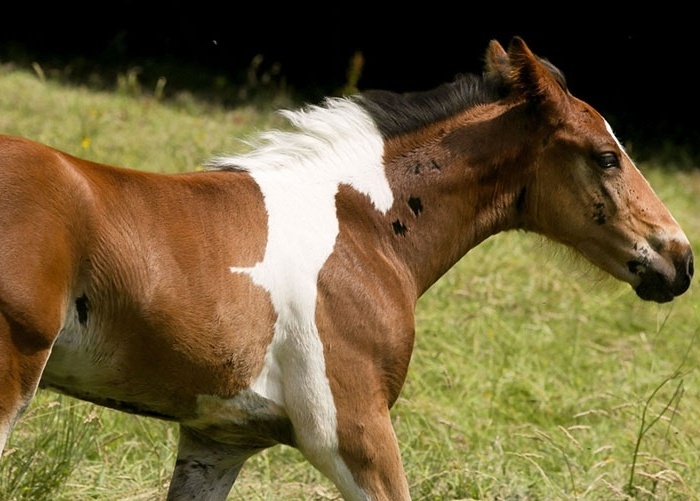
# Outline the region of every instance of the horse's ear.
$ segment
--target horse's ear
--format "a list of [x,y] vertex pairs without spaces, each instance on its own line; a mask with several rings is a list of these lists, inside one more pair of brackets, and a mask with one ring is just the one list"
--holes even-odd
[[534,104],[547,104],[557,106],[566,101],[566,93],[559,80],[554,76],[550,70],[538,57],[534,55],[521,37],[515,37],[508,46],[508,58],[510,66],[510,80],[513,88],[523,96],[527,102]]
[[508,55],[500,43],[495,40],[491,40],[487,48],[485,55],[485,66],[484,71],[486,75],[493,77],[497,77],[506,82],[510,76],[510,67]]

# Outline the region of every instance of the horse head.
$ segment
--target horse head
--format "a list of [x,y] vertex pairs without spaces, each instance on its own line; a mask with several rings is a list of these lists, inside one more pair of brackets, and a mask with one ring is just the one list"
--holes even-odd
[[515,38],[506,51],[496,42],[490,43],[486,56],[486,74],[501,79],[510,89],[510,96],[525,109],[523,127],[540,128],[542,141],[531,145],[531,161],[527,184],[521,199],[521,226],[574,248],[593,263],[615,277],[630,284],[641,299],[666,302],[687,291],[693,275],[693,255],[689,241],[677,222],[655,193],[613,132],[608,122],[590,105],[572,95],[567,88],[563,75],[547,61],[534,55],[521,39]]

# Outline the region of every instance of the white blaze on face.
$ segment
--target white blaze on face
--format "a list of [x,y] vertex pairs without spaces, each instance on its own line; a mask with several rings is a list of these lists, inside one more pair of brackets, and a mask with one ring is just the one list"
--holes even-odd
[[616,143],[620,150],[636,168],[636,166],[632,160],[627,154],[623,145],[620,143],[611,126],[607,120],[603,119],[605,124],[606,129],[613,139],[615,143]]
[[[612,128],[608,122],[604,119],[606,128],[620,149],[621,151],[638,172],[639,170],[636,165],[617,138]],[[676,222],[678,230],[677,234],[669,236],[670,239],[674,239],[685,243],[689,241],[684,233],[683,233],[672,214],[669,213],[669,217]],[[647,179],[642,175],[643,178],[646,185],[650,191],[654,191]]]
[[[382,163],[383,141],[373,122],[360,107],[348,100],[329,100],[328,108],[312,107],[304,111],[285,114],[300,132],[274,132],[263,136],[265,143],[251,153],[239,157],[222,159],[219,163],[235,165],[247,170],[257,183],[263,195],[268,218],[267,244],[263,260],[252,267],[232,267],[231,272],[248,274],[254,282],[268,291],[278,316],[272,341],[267,352],[263,369],[250,389],[284,407],[292,420],[299,438],[312,437],[334,447],[337,442],[334,403],[326,373],[322,346],[315,323],[318,273],[332,252],[339,229],[334,201],[340,184],[345,184],[368,196],[377,210],[385,213],[393,203],[393,196]],[[311,456],[314,444],[301,444]]]

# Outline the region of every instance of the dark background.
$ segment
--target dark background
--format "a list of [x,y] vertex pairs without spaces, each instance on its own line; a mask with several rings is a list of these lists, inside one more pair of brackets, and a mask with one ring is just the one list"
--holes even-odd
[[[401,4],[390,6],[338,3],[305,10],[297,5],[199,3],[179,6],[127,1],[118,4],[50,7],[19,6],[13,14],[4,12],[0,37],[0,61],[26,65],[37,60],[45,68],[63,68],[63,77],[95,83],[94,74],[101,74],[105,83],[114,85],[116,74],[138,66],[145,87],[164,74],[169,93],[185,87],[227,101],[222,80],[233,86],[251,84],[251,76],[271,76],[273,85],[281,85],[304,101],[318,101],[323,95],[335,92],[345,83],[349,59],[359,50],[365,61],[358,87],[405,91],[426,89],[452,79],[459,72],[481,72],[482,59],[488,40],[496,38],[505,46],[513,35],[522,36],[536,54],[547,58],[564,71],[571,91],[597,108],[612,124],[617,134],[638,158],[657,150],[681,158],[700,156],[700,129],[696,123],[698,111],[698,43],[691,10],[675,9],[631,12],[620,7],[567,4],[535,11],[523,6],[519,10],[498,4],[482,4],[472,14],[473,4]],[[251,74],[252,60],[260,55],[260,66]],[[218,76],[219,88],[212,84]]]

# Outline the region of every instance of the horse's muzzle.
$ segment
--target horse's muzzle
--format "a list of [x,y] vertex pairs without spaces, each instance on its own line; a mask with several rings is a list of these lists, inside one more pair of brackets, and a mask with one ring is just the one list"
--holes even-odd
[[675,273],[671,275],[658,271],[651,267],[646,268],[640,275],[641,281],[635,290],[636,294],[642,299],[662,303],[668,302],[687,291],[690,285],[694,272],[694,260],[692,251],[689,248],[681,257],[674,261],[674,265]]

